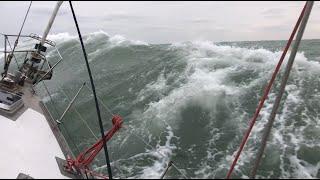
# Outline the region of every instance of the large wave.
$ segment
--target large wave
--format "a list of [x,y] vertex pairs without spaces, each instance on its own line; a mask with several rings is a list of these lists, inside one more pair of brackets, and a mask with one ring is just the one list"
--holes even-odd
[[[261,42],[252,42],[252,49],[233,44],[225,45],[205,41],[189,42],[161,45],[129,40],[119,35],[111,36],[102,31],[84,35],[85,42],[100,98],[115,112],[123,115],[127,128],[120,131],[109,143],[115,173],[117,177],[140,178],[159,178],[170,160],[174,161],[184,174],[191,178],[224,178],[236,152],[242,137],[254,112],[264,88],[269,79],[281,55],[280,46],[277,51],[259,47]],[[315,59],[308,59],[302,51],[297,55],[275,123],[262,163],[258,172],[258,178],[319,178],[320,158],[319,154],[320,122],[318,118],[320,91],[319,75],[320,63]],[[55,86],[59,84],[71,95],[79,86],[80,82],[87,79],[86,70],[83,66],[81,51],[76,37],[65,33],[48,36],[57,42],[57,46],[65,60],[55,72],[53,82],[48,82],[56,102],[61,104],[60,111],[66,106],[67,100]],[[276,84],[268,98],[236,168],[234,177],[247,178],[260,142],[263,128],[270,114],[279,84],[279,77]],[[80,149],[88,146],[95,141],[90,135],[73,111],[65,118],[74,118],[65,124],[73,137],[69,141],[76,141]],[[91,126],[98,133],[90,91],[85,91],[74,106]],[[106,171],[102,155],[94,166],[97,170]],[[167,177],[183,177],[177,170],[170,170]],[[106,127],[110,127],[109,116],[103,114]],[[53,61],[57,56],[52,52],[48,58]],[[154,147],[146,146],[145,142]]]

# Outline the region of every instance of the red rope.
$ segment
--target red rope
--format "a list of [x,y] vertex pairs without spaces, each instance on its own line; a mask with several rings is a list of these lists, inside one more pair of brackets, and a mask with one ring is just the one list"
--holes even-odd
[[112,118],[113,127],[110,129],[104,137],[102,140],[102,138],[96,143],[91,147],[84,152],[79,154],[75,160],[71,159],[72,158],[67,158],[67,161],[66,170],[73,171],[78,171],[81,169],[88,169],[89,164],[90,164],[103,147],[103,139],[105,139],[105,142],[109,141],[116,132],[121,128],[122,124],[122,119],[120,116],[116,115]]
[[272,77],[267,86],[257,108],[253,117],[250,122],[250,125],[243,138],[237,153],[231,166],[227,174],[226,178],[229,179],[237,162],[244,147],[258,116],[270,91],[278,72],[279,72],[281,65],[294,37],[299,26],[305,10],[307,3],[306,3],[293,30],[280,59],[272,75]]

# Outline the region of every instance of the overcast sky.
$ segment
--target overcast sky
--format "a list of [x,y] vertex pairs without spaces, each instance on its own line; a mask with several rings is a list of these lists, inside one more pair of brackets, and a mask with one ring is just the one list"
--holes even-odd
[[[200,40],[207,40],[216,42],[223,41],[277,40],[282,39],[288,39],[291,31],[303,7],[304,2],[275,2],[271,1],[265,2],[218,2],[214,1],[210,2],[191,2],[187,1],[183,2],[178,1],[174,2],[154,2],[150,1],[134,2],[116,1],[112,2],[108,1],[104,2],[96,1],[81,1],[73,3],[78,19],[81,30],[83,34],[102,30],[111,35],[118,34],[132,40],[139,40],[151,43],[167,43]],[[18,33],[26,11],[30,2],[26,1],[22,2],[0,2],[0,32],[7,33]],[[56,2],[46,1],[34,1],[31,8],[23,33],[24,34],[36,33],[42,35],[44,29],[47,23]],[[54,24],[51,33],[57,33],[66,32],[75,35],[76,31],[68,2],[64,2],[61,8]],[[320,2],[315,2],[305,33],[304,39],[318,39],[320,35]]]

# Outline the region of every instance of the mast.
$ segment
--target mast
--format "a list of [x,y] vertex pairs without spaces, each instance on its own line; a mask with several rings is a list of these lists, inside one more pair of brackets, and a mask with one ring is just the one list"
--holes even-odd
[[55,19],[59,9],[63,2],[64,1],[58,1],[55,7],[50,19],[46,28],[43,34],[40,44],[43,46],[45,42],[47,35],[48,35],[51,28]]
[[[47,48],[43,45],[46,43],[46,39],[57,15],[59,9],[63,2],[64,1],[57,1],[57,2],[44,32],[40,42],[36,44],[34,49],[38,50],[34,52],[31,52],[31,58],[25,59],[23,64],[21,68],[18,67],[20,72],[24,71],[22,72],[25,74],[29,74],[29,78],[34,82],[36,82],[36,78],[37,78],[46,60],[47,59],[43,58],[42,52],[46,52]],[[32,1],[31,1],[19,33],[15,42],[15,44],[12,51],[9,55],[5,57],[4,72],[0,74],[3,76],[1,81],[5,80],[4,79],[5,76],[6,78],[13,54],[18,43],[19,38],[21,35],[22,27],[23,29],[28,14],[32,3]],[[39,71],[39,69],[38,65],[43,59],[43,64]],[[31,62],[31,66],[26,65],[26,63],[30,60]],[[23,81],[25,80],[20,79]]]
[[[38,78],[40,78],[40,74],[43,66],[45,62],[47,62],[46,58],[43,58],[42,52],[46,52],[47,49],[48,48],[43,45],[46,43],[46,39],[52,27],[54,21],[57,15],[59,9],[63,2],[64,1],[57,1],[57,2],[50,18],[42,37],[39,43],[35,45],[36,52],[31,52],[31,57],[30,62],[31,60],[31,64],[30,68],[29,66],[26,67],[26,72],[31,71],[29,74],[32,80],[33,85],[34,84],[36,83]],[[39,64],[42,60],[43,62],[41,67],[39,70]],[[32,70],[32,68],[36,68],[38,70],[34,71]],[[52,73],[51,71],[48,72]],[[26,63],[28,61],[27,59]],[[24,65],[26,65],[25,62]]]

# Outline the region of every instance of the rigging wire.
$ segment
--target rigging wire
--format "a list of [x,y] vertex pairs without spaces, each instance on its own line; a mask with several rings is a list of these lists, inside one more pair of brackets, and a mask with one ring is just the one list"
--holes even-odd
[[[73,108],[82,121],[84,122],[86,126],[94,137],[96,141],[97,140],[98,140],[97,136],[93,133],[93,131],[90,127],[88,123],[85,121],[83,117],[75,107]],[[47,87],[43,81],[44,88],[45,86],[46,91],[49,96],[52,103],[58,115],[58,112],[50,93]],[[67,94],[60,85],[59,88],[60,90],[69,101],[70,99],[70,98]],[[76,147],[78,152],[80,153],[80,151],[73,141],[72,141],[71,137],[65,128],[67,134],[69,138],[72,142],[75,147]],[[101,102],[104,108],[108,109],[111,114],[113,115],[110,109],[104,104],[102,100],[98,97],[98,98]],[[114,167],[119,170],[122,174],[124,174],[122,170],[114,163]],[[85,84],[89,91],[91,89]]]
[[[104,132],[103,130],[102,132],[102,126],[97,97],[96,96],[95,89],[92,78],[91,73],[88,62],[87,61],[87,57],[82,40],[79,28],[77,22],[72,6],[71,1],[69,1],[77,28],[80,40],[85,58],[86,61],[92,87],[92,91],[93,91],[96,104],[97,111],[99,120],[100,126],[102,133],[103,136]],[[13,50],[11,47],[10,43],[9,45],[12,50],[12,55],[18,43],[18,41],[27,16],[29,12],[32,2],[31,0],[31,2],[26,15],[22,26],[19,33],[17,40],[15,42]],[[149,144],[147,143],[137,135],[133,134],[134,135],[145,143],[145,144],[149,146],[163,156],[165,156],[159,152]],[[107,109],[109,113],[113,115],[113,114],[110,109],[106,106],[104,104],[100,99],[102,105]],[[108,165],[109,177],[111,180],[112,178],[111,169],[110,165]],[[175,165],[176,164],[172,163],[172,166],[176,168],[179,172],[187,178]],[[106,146],[104,141],[106,155],[107,161],[107,165],[108,163],[108,158]],[[87,126],[96,139],[98,139],[92,131],[86,122],[86,124]],[[74,108],[82,120],[85,122],[80,113]],[[44,83],[44,85],[50,97],[51,101],[53,101],[52,100],[51,96],[46,87]],[[275,78],[272,78],[270,87],[270,89]],[[283,52],[286,52],[282,55],[284,56],[286,55],[287,49]],[[276,75],[279,69],[276,69],[275,74]],[[271,90],[269,89],[268,89],[264,92],[268,92]],[[263,104],[264,100],[263,98],[263,101],[259,101]],[[280,66],[283,60],[283,57],[280,64]],[[17,62],[16,60],[16,62],[19,68],[19,66]],[[252,121],[254,125],[254,123],[256,121]],[[257,115],[258,117],[259,113],[259,111]],[[85,87],[89,88],[88,86]],[[257,110],[260,111],[260,110],[261,109]],[[249,133],[248,136],[250,133],[249,131]]]
[[[50,100],[58,116],[59,112],[56,106],[55,105],[55,104],[52,98],[51,94],[48,89],[45,83],[44,82],[43,80],[42,82],[44,86],[46,91],[50,98]],[[73,145],[76,149],[78,152],[79,155],[80,151],[80,150],[76,144],[72,139],[69,132],[68,131],[66,127],[63,127],[66,133]],[[63,90],[61,88],[60,86],[60,88],[62,91],[63,93]],[[69,97],[65,94],[65,95],[67,98]],[[49,110],[48,107],[47,109]]]
[[[61,126],[65,131],[70,140],[78,152],[79,155],[81,152],[79,148],[72,138],[71,137],[71,136],[66,126]],[[60,127],[59,125],[58,127]]]
[[[80,151],[76,145],[72,140],[71,137],[68,132],[66,128],[65,127],[65,131],[68,137],[71,141],[74,147],[76,147],[76,149],[78,152],[79,154],[80,152]],[[45,103],[43,103],[44,106],[47,110],[49,114],[49,115],[53,121],[54,118],[49,110],[49,109]],[[73,152],[72,151],[70,152],[72,156],[74,156]],[[59,126],[55,126],[58,127],[61,132],[61,130]],[[49,92],[48,90],[47,93]]]
[[[148,143],[143,139],[139,136],[134,133],[129,131],[129,133],[137,138],[142,141],[145,145],[150,147],[153,150],[160,154],[161,156],[166,157],[168,156],[166,156],[160,152],[151,145]],[[112,115],[113,115],[112,111],[108,107],[101,99],[100,97],[97,97],[100,102],[105,109]],[[182,175],[187,179],[189,178],[183,173],[182,172],[174,163],[175,162],[171,161],[171,165]],[[128,130],[127,126],[124,125],[123,128]],[[90,88],[87,85],[85,86],[88,88]]]
[[253,168],[251,172],[251,177],[249,178],[255,178],[257,171],[259,165],[263,155],[267,142],[269,136],[276,116],[276,114],[280,105],[281,100],[291,71],[295,58],[298,49],[306,26],[313,6],[313,1],[307,1],[306,4],[306,9],[304,13],[303,18],[296,37],[295,42],[293,45],[291,53],[284,73],[281,83],[278,96],[277,96],[271,113],[267,123],[265,127],[263,136],[261,142],[261,143]]
[[[129,132],[129,133],[137,138],[142,141],[145,145],[150,147],[150,148],[158,153],[163,157],[168,157],[166,156],[160,152],[155,148],[139,136],[134,133],[130,131]],[[112,115],[114,114],[112,112],[109,107],[105,104],[104,103],[100,97],[97,97],[100,102],[105,109]],[[177,167],[173,161],[171,161],[171,165],[183,176],[185,177],[183,178],[190,179],[180,170],[181,169]],[[123,128],[128,130],[127,126],[124,125]],[[87,85],[85,86],[88,88],[90,88]],[[117,169],[119,169],[118,167]]]
[[[64,129],[67,136],[70,140],[73,145],[76,149],[76,150],[78,153],[78,154],[82,152],[80,150],[74,141],[72,139],[69,132],[66,127],[62,126],[63,130]],[[51,99],[51,94],[48,89],[44,82],[43,81],[44,88],[45,86],[46,91],[50,98],[54,107],[54,110],[55,108],[57,114],[59,114],[59,113],[52,98]],[[46,108],[49,112],[49,108],[47,107]],[[53,120],[52,114],[51,116],[51,112],[50,114],[50,115]],[[44,104],[43,102],[44,106],[46,106],[45,103]],[[60,126],[56,126],[59,128],[60,128]]]
[[[98,103],[94,85],[93,80],[91,73],[91,71],[88,63],[87,56],[83,43],[82,38],[75,14],[73,8],[72,3],[73,2],[69,1],[70,6],[73,16],[77,29],[79,37],[87,67],[93,92],[96,105],[97,112],[99,121],[100,129],[102,133],[102,138],[104,134],[104,132],[101,120],[100,111]],[[106,158],[108,168],[109,178],[112,179],[112,174],[109,159],[107,150],[105,141],[104,144],[103,142],[105,148]],[[146,142],[143,139],[136,135],[132,133],[133,135],[139,139],[146,145],[150,147],[161,155],[161,156],[166,157],[165,155],[164,155],[156,149]],[[186,178],[188,179],[186,175],[172,162],[172,166],[180,173]],[[100,98],[101,103],[106,110],[112,115],[113,115],[112,111],[105,105],[101,99]],[[89,124],[85,123],[86,124],[88,128],[95,137],[97,140],[97,138],[94,134],[91,129],[88,125]],[[85,122],[80,113],[74,108],[81,119]],[[47,94],[48,92],[51,100],[52,100],[50,93],[49,93],[47,88],[46,87]],[[68,135],[71,137],[67,131],[68,130],[64,127]],[[67,99],[68,97],[63,90],[61,91],[66,95]],[[76,144],[75,145],[75,147],[77,148],[78,152],[79,150]],[[31,5],[31,2],[30,5],[27,13],[28,13]],[[19,37],[22,29],[22,28],[21,28],[19,35]],[[89,89],[91,89],[87,86],[85,86]],[[25,21],[25,19],[23,24],[24,26]],[[17,44],[17,40],[15,44],[16,45]]]
[[28,9],[26,13],[21,27],[18,35],[16,40],[14,44],[14,46],[11,52],[8,56],[6,60],[5,59],[4,72],[3,71],[2,75],[6,75],[8,70],[8,68],[10,64],[11,60],[13,56],[13,54],[18,44],[19,39],[21,35],[21,33],[25,24],[26,20],[30,10],[32,3],[32,2],[31,0],[28,8]]
[[44,81],[42,81],[43,85],[44,86],[46,91],[49,96],[51,102],[55,110],[57,115],[59,114],[59,113],[55,104],[52,98],[51,94],[48,89]]
[[[162,153],[151,145],[138,135],[137,135],[134,133],[129,131],[130,134],[134,136],[142,142],[147,146],[151,148],[154,151],[163,157],[166,158],[167,156]],[[185,179],[189,179],[182,171],[175,163],[174,161],[170,160],[172,167],[174,167]],[[124,129],[129,130],[127,126],[123,126]],[[97,168],[96,169],[96,170],[99,169],[103,168],[101,167]],[[116,163],[116,161],[112,162],[115,163]],[[118,168],[120,171],[122,170]]]
[[[15,45],[14,48],[17,46],[18,42],[19,39],[23,28],[27,17],[29,13],[32,3],[32,2],[31,0],[28,8],[28,9],[24,18],[24,20],[18,35],[14,45]],[[14,52],[14,49],[13,50]]]
[[[115,114],[110,110],[112,109],[108,108],[108,106],[104,104],[101,98],[97,97],[100,102],[105,109],[110,113],[110,115],[114,116]],[[88,90],[91,90],[86,83],[85,86]]]
[[[88,124],[84,119],[83,117],[76,108],[77,107],[73,107],[73,108],[82,121],[84,122],[86,126],[90,131],[93,136],[94,136],[95,140],[98,140],[97,136],[94,134],[92,130]],[[107,179],[106,177],[101,174],[96,173],[93,171],[87,170],[85,170],[85,173],[87,173],[87,171],[92,175],[98,177],[102,178]],[[67,94],[62,88],[60,85],[59,88],[61,91],[65,96],[66,97],[70,100],[70,98]],[[115,168],[119,170],[122,174],[124,174],[122,170],[120,169],[116,163],[115,161],[113,164]],[[107,107],[105,104],[104,106],[107,108]],[[74,141],[73,144],[75,144]],[[121,176],[120,177],[122,180]]]
[[264,93],[259,102],[259,104],[254,114],[254,116],[249,123],[249,127],[245,133],[245,134],[242,140],[239,148],[230,168],[227,174],[226,178],[229,179],[237,162],[246,143],[248,139],[252,129],[257,119],[266,99],[267,99],[269,93],[277,75],[288,50],[299,26],[305,10],[306,8],[307,3],[306,3],[301,13],[291,34],[284,51],[283,52],[281,57],[272,75],[272,77],[265,89]]
[[99,104],[97,98],[95,87],[89,64],[88,59],[84,45],[79,27],[74,10],[71,1],[69,1],[70,6],[75,24],[77,29],[78,34],[82,49],[88,72],[92,89],[94,97],[95,104],[98,117],[99,125],[100,129],[101,137],[103,141],[103,145],[105,154],[106,162],[108,167],[108,171],[109,179],[112,179],[112,173],[108,151],[105,138],[104,137],[104,130],[100,112]]
[[[150,148],[158,153],[163,157],[168,157],[166,156],[160,152],[155,148],[139,136],[134,133],[130,131],[129,132],[129,133],[137,138],[145,144],[145,145],[150,147]],[[173,161],[171,161],[172,166],[182,175],[187,179],[190,179],[180,170],[181,169],[177,167]],[[104,108],[109,111],[112,116],[113,114],[111,110],[110,110],[106,104],[105,105],[103,101],[102,101],[100,97],[98,97],[98,99]],[[123,128],[129,130],[127,126],[124,125]],[[117,169],[121,170],[118,168],[117,168]]]
[[[15,60],[16,64],[19,70],[20,68],[15,55],[13,53],[13,57]],[[7,41],[11,51],[13,51],[13,50],[10,42],[7,37],[6,40]]]
[[[77,107],[73,107],[73,108],[77,114],[87,127],[95,139],[96,140],[98,140],[98,137],[94,134],[92,129],[91,129],[89,125],[84,119],[77,109],[75,108]],[[59,86],[61,91],[62,91],[64,95],[68,98],[69,101],[70,99],[70,98],[66,93],[61,87],[62,86]],[[62,122],[63,124],[63,121]]]

